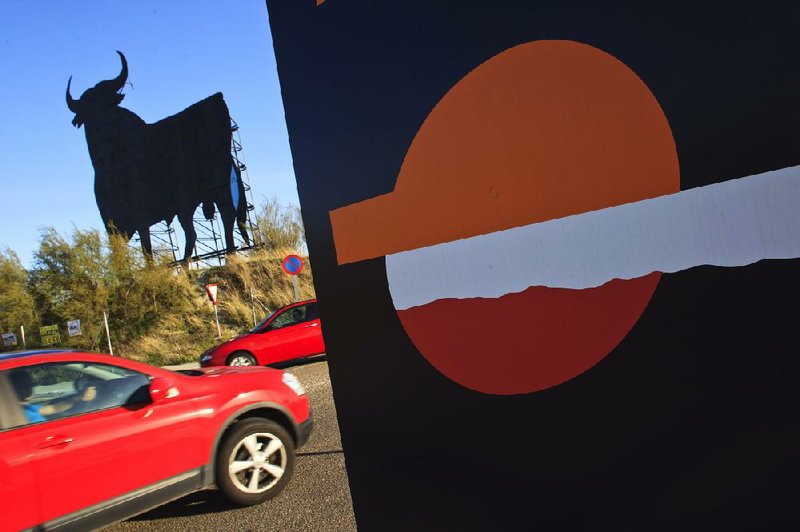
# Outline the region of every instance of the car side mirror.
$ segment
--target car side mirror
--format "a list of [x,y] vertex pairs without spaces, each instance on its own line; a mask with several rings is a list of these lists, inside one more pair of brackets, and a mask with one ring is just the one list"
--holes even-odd
[[163,400],[178,396],[179,392],[173,381],[171,379],[164,377],[155,377],[151,382],[149,387],[150,397],[153,403],[159,402]]

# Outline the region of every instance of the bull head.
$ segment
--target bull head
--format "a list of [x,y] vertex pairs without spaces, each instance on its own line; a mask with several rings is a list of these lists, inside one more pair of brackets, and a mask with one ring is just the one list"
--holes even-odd
[[68,82],[66,93],[66,100],[68,108],[75,114],[72,124],[79,128],[86,122],[90,120],[96,115],[101,114],[109,108],[119,105],[125,96],[119,92],[124,87],[128,76],[128,68],[126,58],[122,52],[117,51],[121,59],[122,67],[120,74],[114,79],[101,81],[91,88],[86,90],[77,101],[70,94],[71,76]]

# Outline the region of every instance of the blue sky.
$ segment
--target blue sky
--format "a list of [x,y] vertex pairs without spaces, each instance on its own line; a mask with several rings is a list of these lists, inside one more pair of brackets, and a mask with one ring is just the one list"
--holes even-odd
[[4,206],[0,210],[0,248],[11,247],[29,267],[42,228],[52,226],[65,235],[77,229],[102,228],[93,192],[93,172],[83,130],[71,126],[73,115],[65,105],[65,91],[68,78],[73,75],[72,93],[75,98],[99,81],[117,76],[121,65],[115,49],[126,54],[130,72],[123,105],[150,123],[169,116],[220,90],[240,128],[246,164],[257,204],[275,195],[283,204],[298,204],[298,200],[267,15],[265,0],[209,1],[156,1],[116,2],[82,1],[56,2],[4,0],[0,4],[0,110],[0,182]]

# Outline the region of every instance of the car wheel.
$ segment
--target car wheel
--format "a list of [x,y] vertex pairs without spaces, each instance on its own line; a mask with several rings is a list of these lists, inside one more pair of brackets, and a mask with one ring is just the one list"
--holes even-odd
[[286,486],[293,472],[295,460],[295,446],[293,440],[282,426],[270,420],[259,418],[249,418],[236,423],[226,436],[220,447],[216,463],[215,478],[218,487],[225,497],[233,503],[244,506],[258,504],[277,496]]
[[249,353],[242,351],[238,351],[231,354],[227,360],[227,366],[252,366],[257,365],[255,358]]

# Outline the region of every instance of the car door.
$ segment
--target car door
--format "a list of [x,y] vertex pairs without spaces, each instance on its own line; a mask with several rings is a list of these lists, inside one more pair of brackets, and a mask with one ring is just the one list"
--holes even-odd
[[[16,431],[24,439],[37,479],[42,521],[46,522],[94,505],[99,505],[142,488],[156,487],[162,482],[177,478],[203,465],[207,460],[201,444],[200,436],[191,407],[177,397],[154,404],[149,403],[148,375],[116,366],[96,363],[51,363],[16,368],[15,371],[28,371],[34,383],[33,393],[27,402],[39,405],[44,421],[30,422]],[[53,413],[44,406],[61,405],[70,400],[74,404],[69,410]],[[95,387],[94,397],[87,401],[87,391]],[[90,378],[111,375],[107,380]],[[120,394],[114,391],[124,385],[125,389]]]
[[315,327],[311,327],[306,318],[308,310],[308,305],[300,305],[286,309],[277,315],[266,327],[262,333],[261,350],[259,361],[263,364],[270,364],[300,358],[312,354],[312,343]]
[[16,427],[19,425],[17,413],[8,407],[16,401],[4,373],[0,371],[0,530],[21,530],[31,528],[40,522],[39,502],[35,488],[34,468],[28,459],[28,450]]
[[317,302],[308,304],[308,310],[306,316],[307,320],[305,324],[310,332],[308,339],[308,346],[307,348],[308,354],[319,354],[325,352],[324,340],[323,340],[321,323],[317,311]]

